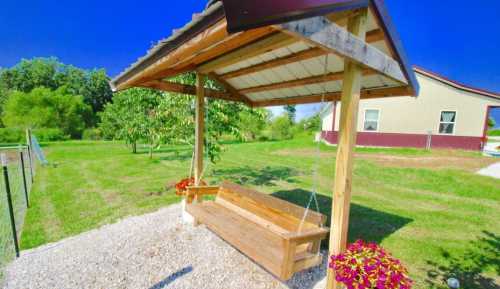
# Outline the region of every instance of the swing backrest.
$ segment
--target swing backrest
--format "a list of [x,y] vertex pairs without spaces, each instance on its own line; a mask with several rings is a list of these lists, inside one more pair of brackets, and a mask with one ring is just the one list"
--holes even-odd
[[269,228],[277,233],[284,234],[297,231],[303,218],[304,222],[302,226],[303,230],[320,227],[324,225],[326,221],[326,216],[311,210],[306,213],[306,209],[291,203],[263,193],[228,182],[223,182],[219,189],[216,199],[216,202],[238,212]]

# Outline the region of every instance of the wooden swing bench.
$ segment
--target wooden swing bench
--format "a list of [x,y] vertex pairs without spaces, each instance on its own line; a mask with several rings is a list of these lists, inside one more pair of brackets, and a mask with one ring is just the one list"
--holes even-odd
[[[306,212],[304,208],[283,200],[246,188],[225,181],[221,186],[213,187],[189,187],[187,193],[187,205],[186,209],[195,219],[195,223],[203,223],[211,230],[253,260],[281,279],[286,280],[290,279],[294,273],[319,265],[322,261],[322,256],[319,252],[321,242],[330,230],[322,226],[326,223],[326,216],[313,211]],[[203,201],[204,195],[215,195],[215,201]],[[304,222],[300,223],[304,217]],[[196,198],[197,202],[193,203]]]

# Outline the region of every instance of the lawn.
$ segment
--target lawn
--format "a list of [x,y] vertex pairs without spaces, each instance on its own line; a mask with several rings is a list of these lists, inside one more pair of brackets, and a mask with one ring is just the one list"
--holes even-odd
[[[443,284],[442,279],[454,273],[465,282],[463,288],[498,288],[500,281],[500,225],[497,218],[500,207],[500,182],[492,178],[474,175],[474,171],[495,161],[474,152],[440,150],[430,151],[414,149],[381,149],[359,148],[356,152],[351,213],[350,241],[360,238],[380,243],[408,266],[417,288],[443,288],[434,284]],[[83,232],[129,215],[139,215],[179,201],[172,189],[167,189],[166,185],[188,174],[192,152],[191,148],[181,146],[161,148],[150,161],[146,149],[134,155],[122,143],[102,142],[65,142],[48,144],[44,149],[52,165],[39,170],[32,194],[32,207],[28,212],[21,240],[22,249],[27,249]],[[319,157],[311,136],[305,136],[289,141],[235,144],[228,144],[220,162],[207,167],[206,177],[212,184],[226,179],[249,186],[302,205],[307,202],[312,188],[318,187],[320,211],[329,215],[331,207],[331,188],[333,184],[335,148],[322,145]],[[312,172],[317,167],[318,174],[315,179]]]

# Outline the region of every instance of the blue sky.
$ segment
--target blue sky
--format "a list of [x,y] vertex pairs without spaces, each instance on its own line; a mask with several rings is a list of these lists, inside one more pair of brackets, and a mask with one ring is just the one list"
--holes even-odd
[[[2,0],[2,9],[0,9],[0,67],[10,67],[23,58],[29,58],[37,56],[56,56],[63,62],[85,68],[104,67],[110,75],[114,76],[143,54],[153,44],[160,39],[169,36],[172,30],[180,27],[190,20],[192,13],[202,11],[206,1],[194,0],[144,1],[90,0],[82,1],[28,0],[20,2],[16,0]],[[415,1],[385,0],[391,15],[400,34],[411,63],[418,65],[458,81],[474,86],[494,91],[500,92],[500,58],[498,54],[500,46],[500,37],[495,37],[496,30],[500,25],[500,0],[481,0],[472,5],[470,1],[445,1],[425,0]],[[300,106],[298,113],[299,118],[318,110],[317,106]],[[496,111],[496,118],[500,124],[500,111]]]

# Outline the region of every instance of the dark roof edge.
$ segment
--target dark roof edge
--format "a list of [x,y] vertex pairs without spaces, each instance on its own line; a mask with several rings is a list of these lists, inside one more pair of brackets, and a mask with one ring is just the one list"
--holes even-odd
[[146,55],[140,58],[125,70],[110,81],[113,88],[122,83],[130,79],[140,71],[145,69],[187,41],[219,21],[225,16],[222,2],[214,2],[204,11],[197,15],[193,15],[193,19],[183,27],[174,32],[171,36],[158,42],[155,46],[148,51]]
[[478,94],[498,100],[500,100],[500,93],[498,93],[470,86],[450,79],[446,77],[418,66],[414,66],[414,71],[418,73],[436,80],[440,82],[448,85],[463,91]]

